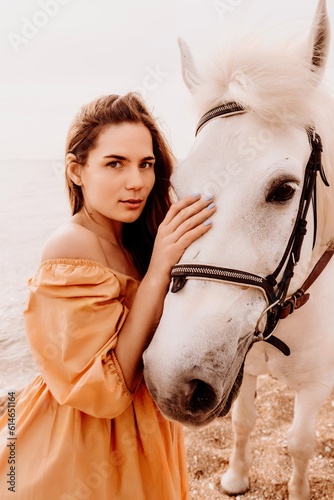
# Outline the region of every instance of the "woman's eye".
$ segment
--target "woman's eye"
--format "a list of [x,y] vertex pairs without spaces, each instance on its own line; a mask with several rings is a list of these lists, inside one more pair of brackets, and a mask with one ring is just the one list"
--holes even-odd
[[112,161],[108,163],[107,166],[111,167],[112,168],[119,168],[123,165],[118,161]]
[[295,188],[289,183],[283,183],[277,187],[273,190],[270,193],[267,198],[267,201],[272,202],[285,202],[290,200],[293,196],[295,192]]
[[144,162],[141,164],[141,168],[145,169],[152,168],[154,167],[154,163],[152,162]]

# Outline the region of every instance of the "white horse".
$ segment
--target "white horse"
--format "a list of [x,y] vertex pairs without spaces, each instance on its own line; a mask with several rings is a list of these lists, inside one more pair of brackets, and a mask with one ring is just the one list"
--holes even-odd
[[[235,398],[232,415],[235,443],[228,471],[223,475],[221,483],[225,492],[236,495],[249,489],[250,448],[249,439],[256,417],[254,402],[257,376],[269,373],[295,390],[294,420],[288,434],[288,448],[292,458],[292,474],[289,484],[290,500],[309,499],[307,467],[315,446],[314,425],[318,411],[330,394],[334,383],[334,258],[330,260],[334,244],[334,103],[323,87],[323,76],[329,45],[329,26],[325,0],[320,0],[310,35],[303,43],[295,38],[280,45],[270,44],[259,39],[233,40],[212,67],[200,73],[186,44],[180,40],[184,81],[195,97],[201,117],[195,141],[187,158],[177,167],[173,182],[178,198],[197,191],[214,195],[217,208],[211,231],[188,248],[172,273],[172,285],[166,297],[162,319],[151,344],[144,355],[144,374],[149,390],[165,416],[191,426],[201,426],[228,412]],[[320,139],[323,145],[322,166]],[[317,200],[313,199],[317,187]]]

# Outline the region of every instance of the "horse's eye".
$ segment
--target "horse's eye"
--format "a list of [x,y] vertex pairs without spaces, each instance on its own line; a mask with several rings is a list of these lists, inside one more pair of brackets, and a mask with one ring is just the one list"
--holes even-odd
[[289,201],[293,196],[295,192],[295,190],[293,186],[292,187],[290,183],[285,182],[276,187],[271,191],[267,197],[267,201],[270,202],[274,202],[283,203]]

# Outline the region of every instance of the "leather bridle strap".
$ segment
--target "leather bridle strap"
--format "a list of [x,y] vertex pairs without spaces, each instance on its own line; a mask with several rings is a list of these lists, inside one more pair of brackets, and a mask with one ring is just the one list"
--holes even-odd
[[[178,264],[173,267],[171,274],[172,281],[171,292],[176,293],[184,287],[186,280],[191,279],[200,279],[212,281],[225,282],[242,286],[249,286],[260,289],[265,293],[268,304],[271,304],[274,298],[271,285],[267,280],[256,275],[227,268],[223,268],[214,266],[197,264]],[[308,277],[300,288],[293,294],[287,298],[281,306],[278,306],[279,310],[278,315],[279,319],[284,319],[306,303],[310,296],[306,292],[321,274],[331,259],[334,253],[334,246],[327,249],[315,265]]]
[[265,278],[249,273],[232,269],[200,264],[178,264],[173,267],[171,274],[172,282],[171,292],[175,293],[183,288],[187,279],[199,279],[215,281],[222,281],[245,286],[250,286],[261,289],[266,295],[268,304],[270,304],[275,297],[273,294],[273,287]]
[[319,135],[313,130],[308,130],[308,135],[311,147],[311,154],[305,172],[305,177],[299,206],[295,224],[284,253],[281,260],[276,269],[271,275],[271,279],[276,280],[288,258],[293,253],[295,262],[298,262],[301,248],[302,245],[300,241],[306,233],[306,217],[311,199],[313,203],[314,233],[313,242],[313,248],[315,244],[317,225],[316,188],[316,181],[317,173],[319,172],[322,180],[327,187],[329,186],[322,164],[321,158],[322,148],[322,143]]
[[210,110],[202,116],[198,123],[196,130],[195,137],[199,131],[206,123],[214,118],[222,116],[231,116],[247,112],[247,109],[235,102],[226,102]]
[[303,284],[296,292],[286,299],[284,303],[280,306],[278,316],[279,314],[279,319],[285,319],[289,315],[302,306],[308,301],[310,294],[305,292],[307,291],[320,275],[328,264],[334,253],[334,247],[331,247],[326,250],[318,261],[315,265],[310,274]]
[[[246,286],[260,289],[265,295],[268,307],[262,315],[273,306],[277,308],[274,327],[276,326],[279,320],[284,319],[306,303],[309,299],[310,293],[305,293],[311,286],[323,271],[334,254],[334,246],[327,249],[317,263],[304,283],[294,294],[289,297],[280,305],[274,302],[275,298],[272,294],[272,285],[264,278],[249,273],[241,272],[237,270],[206,265],[186,264],[178,264],[173,267],[171,275],[172,281],[171,292],[175,293],[184,287],[186,280],[191,279],[201,279],[229,283],[241,286]],[[254,340],[263,340],[277,348],[286,356],[290,356],[290,351],[289,347],[271,332],[267,337],[257,336]],[[269,323],[271,318],[268,318]]]

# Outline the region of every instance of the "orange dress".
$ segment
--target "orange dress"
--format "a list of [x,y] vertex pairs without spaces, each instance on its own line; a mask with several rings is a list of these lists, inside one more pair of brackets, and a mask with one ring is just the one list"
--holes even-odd
[[14,474],[15,492],[9,490],[10,468],[9,462],[10,446],[7,412],[0,421],[0,499],[41,500],[179,500],[188,499],[188,486],[181,424],[167,421],[160,413],[142,381],[134,394],[129,392],[125,384],[121,369],[113,352],[120,330],[133,301],[139,282],[129,277],[113,271],[96,262],[78,259],[54,259],[42,262],[35,276],[29,282],[30,294],[25,312],[26,329],[31,349],[41,374],[21,393],[16,402],[15,457]]

